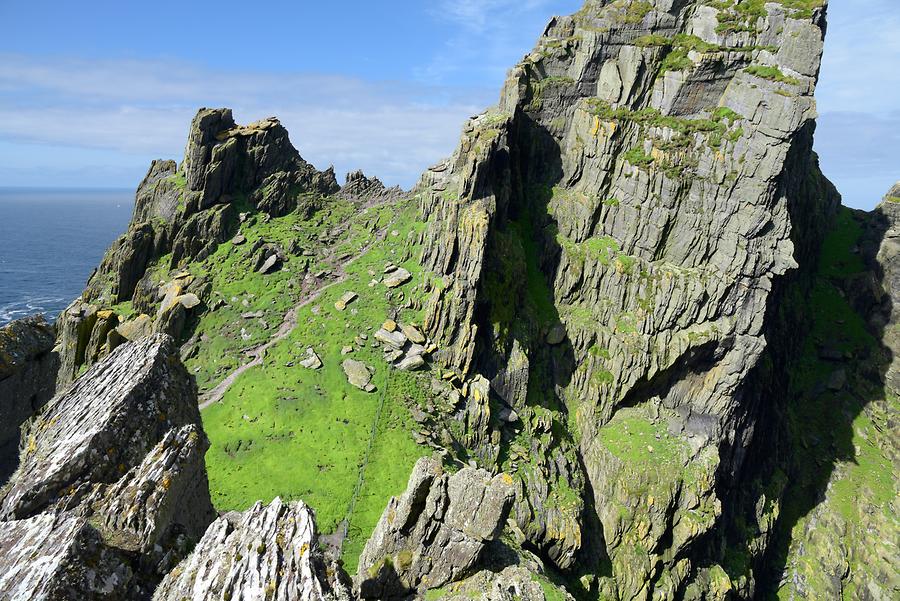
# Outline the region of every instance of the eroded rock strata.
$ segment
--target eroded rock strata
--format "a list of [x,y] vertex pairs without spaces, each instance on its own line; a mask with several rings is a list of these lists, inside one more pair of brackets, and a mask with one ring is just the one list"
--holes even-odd
[[[498,105],[468,121],[453,156],[429,169],[409,194],[356,171],[339,187],[331,170],[318,171],[302,159],[275,118],[238,126],[227,109],[200,109],[192,124],[183,161],[155,161],[138,189],[132,223],[58,322],[55,351],[48,353],[47,333],[33,353],[25,338],[7,373],[59,353],[61,393],[25,425],[19,468],[0,497],[0,597],[36,598],[271,599],[599,599],[603,600],[805,598],[894,599],[900,592],[898,537],[898,235],[900,188],[892,189],[872,214],[845,210],[812,151],[817,81],[825,31],[825,2],[817,0],[588,0],[574,16],[552,18],[534,50],[510,71]],[[196,385],[176,355],[180,355],[200,385],[212,446],[201,427]],[[16,380],[16,390],[52,390],[53,378]],[[290,416],[312,406],[340,411],[349,403],[351,414]],[[297,499],[317,498],[326,526],[320,539],[313,509]],[[285,439],[305,444],[296,457],[281,453]],[[231,508],[215,519],[210,495]]]

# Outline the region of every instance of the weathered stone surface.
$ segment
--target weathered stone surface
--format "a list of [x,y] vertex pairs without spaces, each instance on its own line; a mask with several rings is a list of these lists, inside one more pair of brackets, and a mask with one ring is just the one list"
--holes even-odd
[[268,506],[258,503],[242,514],[227,514],[214,522],[191,554],[166,577],[154,593],[153,601],[180,601],[185,598],[197,601],[230,599],[248,601],[297,601],[338,599],[343,593],[328,581],[324,559],[321,555],[313,512],[301,502],[288,504],[276,499]]
[[399,268],[385,275],[383,282],[386,287],[391,288],[396,288],[408,282],[412,277],[409,271],[403,268]]
[[374,335],[375,339],[382,343],[398,350],[403,349],[407,342],[407,336],[400,330],[389,331],[383,328],[376,331]]
[[46,403],[54,394],[59,362],[58,354],[53,352],[55,330],[40,316],[12,322],[0,329],[0,483],[4,482],[15,467],[18,455],[19,427]]
[[12,601],[80,601],[84,599],[128,599],[128,586],[133,577],[133,571],[123,553],[104,545],[98,533],[82,518],[71,515],[61,516],[42,514],[29,519],[0,523],[0,598]]
[[[581,553],[586,564],[608,555],[614,571],[597,582],[602,597],[621,598],[675,594],[705,551],[697,542],[717,527],[724,481],[733,487],[752,437],[756,403],[745,392],[766,351],[765,318],[799,259],[807,260],[839,198],[821,174],[812,148],[815,87],[825,28],[824,7],[803,12],[777,3],[765,3],[766,18],[756,19],[725,2],[715,8],[699,1],[587,1],[577,15],[552,19],[535,50],[511,71],[497,107],[469,120],[454,156],[424,174],[417,187],[428,226],[422,263],[444,279],[425,305],[425,329],[440,349],[434,359],[467,381],[478,371],[520,416],[531,437],[547,434],[537,449],[522,449],[519,466],[531,457],[555,457],[513,474],[522,482],[516,514],[529,543],[562,568],[572,567],[588,537],[605,548]],[[702,431],[679,434],[696,454],[705,449],[704,478],[696,478],[687,465],[653,475],[624,458],[613,470],[605,440],[621,422],[610,422],[623,407],[648,407],[656,397],[667,410],[682,410]],[[702,520],[692,519],[690,504],[666,500],[635,513],[622,530],[596,527],[587,535],[583,508],[591,505],[601,522],[620,505],[640,507],[633,484],[647,476],[650,488],[685,491],[711,512]],[[492,440],[503,440],[483,406],[469,397],[465,411],[465,447],[482,461],[491,458]],[[526,395],[542,405],[540,412],[520,412]],[[657,560],[637,559],[662,545],[668,550]],[[691,531],[670,543],[673,522]]]
[[104,361],[94,366],[70,388],[57,395],[24,431],[19,467],[0,494],[0,517],[18,519],[29,517],[52,506],[67,507],[89,492],[93,484],[116,482],[128,470],[140,464],[151,449],[173,428],[200,423],[195,384],[179,361],[172,358],[176,351],[171,338],[155,335],[117,349]]
[[372,372],[371,368],[361,361],[350,359],[345,359],[342,364],[342,368],[350,384],[362,390],[369,392],[371,391],[371,386]]
[[148,553],[165,541],[172,541],[177,535],[184,535],[194,541],[199,540],[216,515],[211,503],[204,457],[209,445],[204,433],[199,426],[191,424],[169,431],[159,443],[150,451],[141,464],[131,469],[119,481],[107,488],[93,506],[96,516],[92,523],[102,534],[105,540],[114,540],[117,548],[140,553]]
[[306,353],[306,358],[299,362],[300,365],[306,368],[315,370],[320,369],[323,365],[321,359],[315,351],[311,348],[307,348]]
[[158,335],[120,347],[86,373],[74,386],[50,400],[45,409],[28,423],[19,468],[0,493],[0,597],[13,600],[102,599],[147,599],[165,572],[182,559],[193,542],[198,540],[214,517],[204,463],[208,442],[200,424],[195,385],[178,360],[172,339]]
[[382,182],[376,177],[369,178],[361,171],[358,170],[347,174],[345,185],[341,189],[340,195],[351,200],[366,202],[386,202],[397,198],[403,193],[402,189],[398,187],[386,188]]
[[466,468],[453,475],[444,474],[440,462],[424,457],[417,462],[404,495],[391,499],[360,558],[356,584],[362,598],[388,598],[403,597],[412,591],[439,587],[465,577],[476,565],[486,543],[498,537],[506,520],[514,495],[511,478],[504,474],[494,476],[483,470]]

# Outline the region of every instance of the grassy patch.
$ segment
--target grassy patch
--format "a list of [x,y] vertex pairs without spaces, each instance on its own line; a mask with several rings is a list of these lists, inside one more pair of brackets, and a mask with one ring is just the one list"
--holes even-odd
[[745,72],[751,75],[772,81],[793,85],[799,85],[799,80],[793,77],[787,76],[776,67],[772,66],[752,65],[744,69]]
[[[328,289],[315,301],[299,310],[297,328],[268,351],[262,366],[246,371],[227,392],[221,402],[203,411],[204,424],[212,444],[207,459],[213,502],[219,510],[245,509],[259,499],[302,499],[316,510],[320,529],[327,534],[349,518],[349,534],[343,548],[348,570],[354,572],[360,551],[390,497],[402,492],[415,459],[428,452],[413,442],[408,407],[423,402],[423,391],[428,391],[427,377],[394,371],[382,360],[380,345],[373,346],[372,332],[395,309],[405,323],[421,322],[421,311],[398,308],[425,276],[415,260],[405,260],[408,235],[422,226],[414,220],[412,203],[386,208],[385,224],[399,233],[371,247],[361,258],[347,268],[347,280]],[[341,367],[344,346],[354,347],[350,356],[374,368],[376,392],[367,394],[349,385]],[[279,293],[276,282],[267,280],[256,288],[255,275],[235,276],[231,285],[256,289],[259,304],[240,308],[245,311],[277,304],[276,316],[288,307],[275,298]],[[387,262],[401,264],[414,274],[414,280],[393,292],[381,285],[369,286],[373,271],[378,278]],[[353,226],[337,245],[337,254],[357,252],[369,242],[370,230],[353,233]],[[304,228],[296,216],[267,223],[266,240],[276,239],[287,224],[292,236]],[[336,209],[331,215],[314,217],[311,224],[317,239],[332,220],[359,218]],[[316,372],[298,365],[308,347],[315,349],[325,365]],[[351,289],[360,296],[343,313],[334,307],[334,302]],[[188,364],[208,370],[211,349]],[[353,495],[366,460],[365,475],[354,504]],[[234,318],[234,314],[216,316],[218,324]],[[361,347],[354,340],[361,333],[369,337]],[[248,227],[247,237],[264,234]],[[381,222],[381,214],[368,216]]]

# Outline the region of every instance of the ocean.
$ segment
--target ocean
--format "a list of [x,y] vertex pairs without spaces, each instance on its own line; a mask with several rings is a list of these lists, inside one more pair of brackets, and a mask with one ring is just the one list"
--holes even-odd
[[90,275],[111,243],[126,230],[133,208],[133,190],[39,189],[0,188],[0,326],[25,316],[41,313],[51,322],[75,298],[80,295]]

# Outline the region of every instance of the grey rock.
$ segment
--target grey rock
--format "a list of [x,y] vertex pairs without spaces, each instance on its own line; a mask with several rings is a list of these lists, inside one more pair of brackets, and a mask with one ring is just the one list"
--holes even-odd
[[409,341],[415,344],[422,344],[426,342],[426,338],[419,328],[415,326],[411,325],[404,325],[406,324],[400,326],[401,330],[405,336],[409,339]]
[[396,364],[397,369],[404,371],[413,371],[425,366],[426,363],[424,359],[421,355],[408,355]]
[[404,348],[407,342],[407,337],[402,332],[397,330],[390,332],[382,328],[375,332],[374,337],[377,340],[391,347],[399,350]]
[[229,514],[215,521],[189,556],[163,580],[153,595],[153,601],[180,601],[187,598],[196,601],[218,601],[225,599],[248,601],[310,601],[338,599],[347,595],[337,583],[329,582],[320,548],[313,511],[301,502],[287,504],[277,498],[268,506],[259,502],[242,514]]
[[72,386],[49,401],[41,414],[28,423],[23,432],[23,444],[18,468],[0,494],[0,519],[24,519],[48,508],[72,506],[96,484],[115,482],[128,470],[142,463],[148,452],[161,441],[169,430],[192,424],[200,424],[196,385],[176,357],[177,349],[170,337],[155,335],[117,348],[107,359],[93,367]]
[[270,273],[275,270],[276,267],[279,262],[278,256],[273,254],[267,257],[262,264],[258,269],[258,273],[266,274]]
[[99,533],[83,518],[72,515],[59,517],[51,514],[42,514],[32,518],[8,522],[0,522],[0,598],[12,601],[79,601],[83,599],[127,599],[133,571],[124,554],[103,544]]
[[442,472],[441,464],[429,457],[418,461],[412,473],[405,493],[400,497],[391,498],[361,556],[355,583],[362,597],[385,599],[402,597],[413,591],[440,587],[463,578],[475,568],[486,543],[498,537],[506,520],[514,495],[511,478],[506,475],[493,476],[485,470],[466,468],[451,476]]
[[386,274],[383,280],[384,285],[389,288],[396,288],[410,281],[412,277],[409,271],[403,268],[397,268]]
[[562,343],[565,339],[567,334],[566,331],[565,326],[561,324],[557,324],[551,328],[547,334],[546,340],[548,344],[553,345],[558,345]]
[[372,390],[369,389],[372,377],[372,369],[363,362],[351,359],[345,359],[342,364],[342,368],[350,384],[364,391],[370,392]]
[[199,426],[191,424],[168,432],[162,440],[149,452],[140,465],[133,468],[117,482],[107,488],[93,504],[95,514],[92,525],[99,530],[105,540],[114,540],[117,548],[133,552],[149,553],[157,546],[173,540],[178,535],[184,535],[193,541],[198,541],[216,515],[211,502],[204,457],[209,445],[206,435]]
[[320,369],[323,365],[321,358],[317,354],[312,348],[306,348],[306,358],[300,361],[299,364],[304,367],[309,369],[316,370]]
[[32,416],[54,395],[59,363],[59,354],[53,351],[55,336],[54,330],[41,316],[12,322],[0,329],[0,483],[4,482],[15,468],[18,456],[19,427]]

